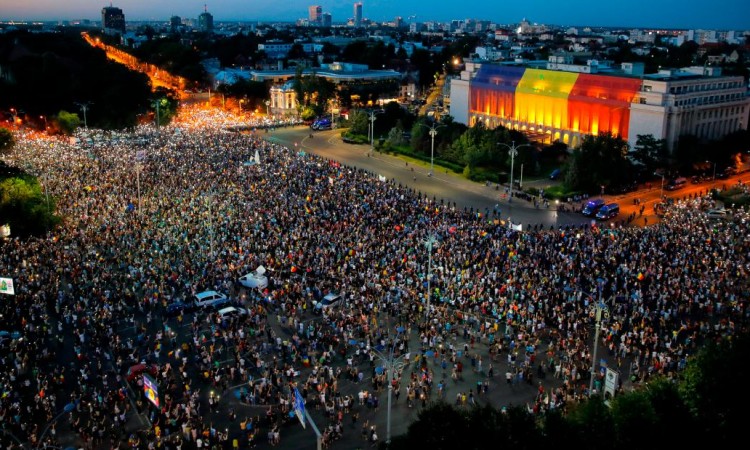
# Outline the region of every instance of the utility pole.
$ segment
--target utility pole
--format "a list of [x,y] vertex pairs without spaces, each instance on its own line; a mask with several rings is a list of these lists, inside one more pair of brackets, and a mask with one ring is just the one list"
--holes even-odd
[[508,199],[509,203],[512,202],[513,190],[513,179],[514,159],[518,154],[518,149],[524,147],[533,147],[528,144],[524,144],[516,146],[514,140],[511,145],[503,143],[498,143],[498,145],[503,146],[509,149],[509,154],[511,158],[511,169],[510,178],[509,197]]
[[81,103],[76,102],[75,104],[79,106],[83,112],[84,124],[85,129],[87,130],[87,111],[90,105],[94,103],[90,102],[87,102]]
[[589,389],[589,396],[592,395],[596,370],[598,343],[601,327],[601,319],[603,314],[608,316],[609,312],[607,305],[603,305],[602,299],[603,281],[599,281],[599,294],[595,312],[595,335],[593,345],[592,362],[590,372],[591,370],[591,374]]
[[434,234],[430,234],[424,243],[427,248],[428,252],[428,262],[427,285],[427,296],[425,314],[425,318],[428,319],[429,315],[431,296],[431,261],[433,246],[437,241]]
[[391,417],[394,371],[401,372],[406,364],[403,359],[404,355],[394,357],[395,346],[397,345],[400,332],[398,332],[396,336],[396,340],[390,342],[390,348],[387,355],[384,353],[374,348],[371,350],[380,360],[387,372],[388,393],[387,402],[386,442],[386,448],[388,448],[391,442]]
[[381,110],[375,110],[369,112],[369,119],[371,126],[371,137],[370,135],[371,143],[371,153],[374,153],[374,123],[376,119],[376,114],[380,114],[384,112]]
[[432,176],[434,173],[434,148],[435,138],[437,134],[437,128],[443,127],[446,125],[437,125],[434,121],[431,126],[424,124],[420,124],[424,127],[429,128],[429,134],[431,137],[431,162],[429,176]]

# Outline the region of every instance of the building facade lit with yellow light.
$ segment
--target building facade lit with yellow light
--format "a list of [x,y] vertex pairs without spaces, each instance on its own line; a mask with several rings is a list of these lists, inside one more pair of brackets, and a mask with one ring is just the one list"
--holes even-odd
[[451,80],[451,114],[456,122],[473,126],[480,122],[489,128],[501,126],[526,132],[532,139],[548,143],[558,140],[572,147],[578,146],[585,135],[610,134],[624,138],[634,147],[638,135],[652,134],[656,139],[665,139],[671,150],[681,135],[692,134],[704,139],[717,139],[736,130],[747,128],[750,103],[745,83],[742,76],[721,76],[719,69],[698,67],[675,70],[663,70],[656,74],[644,75],[638,63],[626,63],[618,72],[593,60],[585,65],[576,65],[551,57],[549,62],[536,68],[517,64],[495,64],[467,61],[460,77]]

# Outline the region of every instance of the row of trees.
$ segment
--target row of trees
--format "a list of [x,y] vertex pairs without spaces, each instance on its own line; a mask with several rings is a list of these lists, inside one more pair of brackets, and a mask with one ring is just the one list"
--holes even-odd
[[176,110],[177,99],[169,92],[152,92],[147,76],[108,59],[102,50],[93,48],[82,39],[79,29],[64,29],[58,33],[33,33],[18,31],[0,34],[0,65],[3,69],[3,75],[0,79],[0,111],[6,112],[13,108],[21,123],[68,133],[77,126],[84,125],[83,107],[86,108],[86,125],[106,129],[120,129],[136,125],[139,121],[154,119],[155,109],[155,99],[167,98],[167,103],[160,110],[160,121],[165,124]]
[[[37,178],[18,168],[10,167],[0,160],[0,225],[9,225],[13,236],[18,236],[23,238],[31,236],[39,236],[52,229],[60,223],[61,219],[54,214],[55,208],[55,199],[44,192]],[[5,128],[0,128],[0,155],[11,152],[16,143],[11,132]]]
[[[558,141],[548,145],[530,143],[523,133],[500,126],[489,130],[480,122],[470,128],[454,122],[450,116],[443,118],[442,122],[434,122],[427,118],[419,118],[392,102],[376,115],[375,136],[382,136],[381,150],[397,152],[429,160],[432,145],[430,133],[431,126],[436,128],[434,147],[435,162],[478,181],[506,182],[511,163],[508,146],[516,145],[518,151],[514,163],[518,169],[523,164],[525,176],[546,176],[555,168],[561,168],[562,188],[556,191],[563,196],[573,193],[599,193],[603,188],[607,192],[616,193],[653,178],[657,168],[665,169],[673,175],[690,175],[717,169],[718,173],[727,167],[739,165],[745,150],[750,147],[750,134],[745,129],[730,134],[718,141],[702,141],[693,136],[682,136],[671,155],[664,140],[655,139],[652,135],[639,136],[633,149],[622,138],[608,134],[584,137],[579,147],[572,149]],[[344,136],[356,142],[358,136],[367,136],[369,131],[369,111],[361,110],[353,113]]]
[[565,448],[585,449],[606,448],[629,450],[640,448],[695,448],[701,445],[724,446],[744,441],[745,409],[750,397],[740,380],[750,353],[750,337],[746,334],[737,338],[712,342],[687,362],[686,369],[678,379],[659,378],[636,390],[618,395],[607,406],[599,395],[576,405],[568,405],[567,415],[554,409],[539,416],[531,415],[524,406],[511,406],[505,411],[489,406],[459,409],[444,403],[436,403],[421,411],[417,420],[409,426],[408,432],[392,441],[391,449],[433,448],[438,449],[460,448],[469,449],[497,448],[532,449],[552,448],[564,444]]

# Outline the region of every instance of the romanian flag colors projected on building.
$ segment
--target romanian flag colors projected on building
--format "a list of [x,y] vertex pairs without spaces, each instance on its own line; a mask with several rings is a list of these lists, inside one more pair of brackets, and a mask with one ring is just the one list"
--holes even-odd
[[472,81],[469,105],[470,114],[484,120],[496,119],[500,123],[515,128],[519,127],[539,131],[569,132],[594,135],[609,133],[613,135],[627,137],[630,114],[629,106],[640,88],[641,80],[632,78],[566,72],[510,66],[482,65]]

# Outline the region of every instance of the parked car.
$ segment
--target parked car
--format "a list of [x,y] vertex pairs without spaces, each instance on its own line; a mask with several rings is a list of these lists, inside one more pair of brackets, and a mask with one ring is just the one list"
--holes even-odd
[[687,184],[687,179],[683,177],[680,177],[673,180],[670,180],[665,187],[666,190],[672,191],[677,190],[683,187]]
[[723,208],[718,208],[720,209],[711,209],[707,211],[706,212],[706,216],[711,219],[721,219],[725,218],[729,215],[729,211]]
[[331,119],[326,117],[327,118],[321,118],[317,120],[316,120],[311,124],[311,128],[314,130],[322,130],[331,129],[332,127],[332,123]]
[[195,295],[194,300],[194,308],[202,308],[208,306],[212,306],[217,303],[229,301],[228,300],[227,296],[221,293],[214,291],[205,291],[199,293]]
[[250,289],[265,289],[268,285],[268,278],[265,276],[266,270],[264,266],[259,266],[256,270],[243,276],[239,278],[238,282],[243,286]]
[[189,312],[193,309],[194,305],[179,300],[171,302],[167,306],[166,311],[166,315],[169,317],[179,316],[185,312]]
[[333,307],[339,303],[342,299],[341,295],[332,293],[328,293],[321,301],[314,303],[313,312],[317,314],[321,314],[325,310]]
[[127,382],[132,382],[144,373],[147,373],[152,376],[156,376],[158,372],[158,367],[154,364],[148,364],[140,363],[130,367],[127,372],[126,376]]
[[7,341],[11,341],[21,339],[21,333],[17,331],[8,331],[2,330],[4,331],[0,331],[0,344],[4,344]]
[[620,209],[618,203],[610,203],[600,208],[595,217],[600,220],[607,220],[615,217],[619,215]]
[[248,310],[241,307],[230,306],[220,309],[217,313],[220,320],[229,319],[240,316],[244,316],[248,315]]
[[588,201],[584,206],[582,213],[584,216],[591,217],[595,216],[599,209],[605,205],[605,201],[599,198],[595,198]]

